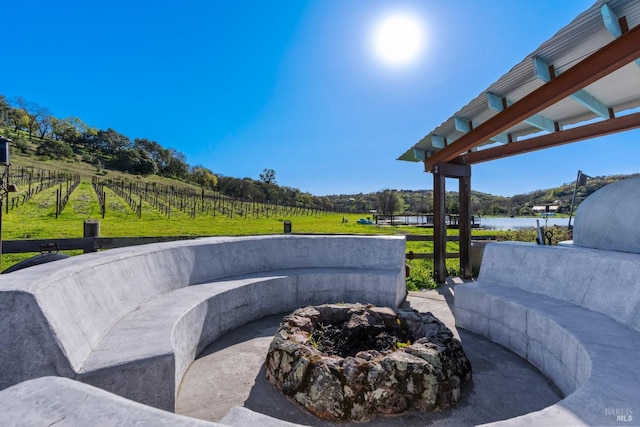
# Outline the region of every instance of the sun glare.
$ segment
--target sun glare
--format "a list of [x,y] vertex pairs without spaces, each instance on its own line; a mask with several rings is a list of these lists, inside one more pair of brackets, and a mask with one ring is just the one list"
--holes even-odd
[[423,27],[418,18],[407,13],[395,13],[386,16],[379,21],[374,30],[372,41],[374,51],[380,60],[388,64],[395,66],[399,66],[406,65],[416,60],[422,51],[425,37]]

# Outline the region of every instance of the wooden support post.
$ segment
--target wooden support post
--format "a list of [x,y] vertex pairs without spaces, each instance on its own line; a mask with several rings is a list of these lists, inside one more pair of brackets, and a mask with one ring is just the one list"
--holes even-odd
[[446,256],[446,244],[447,228],[445,220],[446,214],[445,191],[446,193],[445,182],[445,175],[434,169],[433,176],[434,180],[433,189],[434,221],[434,279],[439,283],[444,283],[446,279],[446,266],[445,262]]
[[[100,224],[99,220],[85,220],[83,230],[83,237],[88,238],[88,237],[95,238],[100,237]],[[97,246],[94,238],[92,241],[91,247],[85,248],[83,252],[86,253],[93,252],[97,252]]]
[[471,170],[470,166],[444,163],[439,163],[433,166],[434,184],[434,271],[435,280],[439,283],[445,283],[447,273],[445,264],[447,235],[445,194],[446,195],[445,178],[454,178],[459,180],[459,207],[460,213],[458,221],[460,240],[460,268],[463,278],[471,278],[470,244],[471,236],[471,214],[470,201],[471,187],[470,182]]
[[471,197],[471,178],[469,172],[469,176],[464,176],[459,178],[459,209],[460,213],[459,224],[459,233],[460,271],[463,278],[468,279],[472,278],[471,257],[471,205],[470,201]]
[[4,196],[0,195],[0,269],[1,271],[2,263],[2,232],[3,212],[3,204]]

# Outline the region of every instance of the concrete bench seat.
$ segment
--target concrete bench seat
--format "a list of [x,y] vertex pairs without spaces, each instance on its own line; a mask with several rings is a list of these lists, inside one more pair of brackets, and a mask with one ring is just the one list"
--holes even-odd
[[54,375],[76,379],[145,404],[172,411],[175,405],[175,394],[183,374],[199,352],[221,335],[248,322],[267,315],[289,312],[304,305],[334,302],[361,302],[397,307],[406,295],[404,263],[405,237],[337,236],[290,236],[229,237],[211,238],[119,249],[76,257],[15,272],[0,278],[0,357],[4,369],[0,371],[0,390],[32,378]]
[[[117,322],[104,336],[80,369],[75,378],[87,383],[158,408],[173,409],[178,388],[184,374],[197,355],[220,336],[242,325],[269,315],[290,312],[302,306],[319,304],[328,301],[336,301],[336,287],[343,288],[342,298],[351,301],[367,301],[378,305],[388,300],[380,279],[394,280],[395,272],[383,271],[373,274],[357,269],[313,268],[284,270],[256,273],[178,289],[161,295],[145,303]],[[114,369],[127,376],[132,387],[125,389],[121,383],[112,383]],[[374,291],[375,296],[365,294]]]
[[640,255],[636,254],[571,247],[553,247],[511,242],[487,244],[477,282],[456,287],[455,296],[456,325],[486,337],[513,351],[534,365],[552,381],[566,397],[559,402],[540,411],[497,423],[507,425],[629,425],[640,412]]
[[0,421],[5,425],[30,427],[58,425],[65,426],[94,426],[98,425],[121,426],[129,426],[214,427],[239,427],[254,426],[277,427],[305,427],[263,415],[241,407],[234,408],[218,422],[210,422],[175,414],[144,405],[80,382],[60,377],[42,377],[37,379],[29,380],[4,390],[0,391]]

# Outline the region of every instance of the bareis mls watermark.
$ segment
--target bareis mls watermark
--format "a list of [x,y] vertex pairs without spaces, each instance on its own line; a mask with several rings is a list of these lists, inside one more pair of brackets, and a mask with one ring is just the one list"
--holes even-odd
[[605,415],[615,418],[616,421],[623,422],[629,422],[633,421],[633,411],[628,408],[605,408]]

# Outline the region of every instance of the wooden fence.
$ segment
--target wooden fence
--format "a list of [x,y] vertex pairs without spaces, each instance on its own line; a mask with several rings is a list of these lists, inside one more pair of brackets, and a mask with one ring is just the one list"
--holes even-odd
[[[415,253],[412,251],[408,251],[406,255],[407,259],[434,259],[434,252],[424,253]],[[421,241],[434,242],[434,235],[407,235],[406,238],[407,241]],[[493,235],[485,235],[481,236],[471,236],[472,241],[489,241],[496,240],[497,236]],[[447,252],[445,255],[446,258],[457,258],[460,256],[459,252]],[[447,236],[447,241],[457,241],[461,240],[459,236]]]
[[[7,240],[2,242],[2,253],[6,254],[13,253],[30,253],[72,250],[82,250],[86,252],[94,252],[100,250],[154,243],[192,239],[210,236],[164,236],[142,237],[99,237],[99,223],[86,221],[84,229],[84,237],[78,238],[64,238],[17,240]],[[407,251],[406,259],[433,259],[434,253],[416,253],[412,251]],[[407,241],[433,241],[433,236],[417,235],[406,235]],[[495,240],[497,236],[476,236],[471,239],[484,241]],[[459,258],[459,253],[455,252],[446,253],[447,258]],[[459,241],[459,236],[447,236],[447,241]]]
[[94,252],[100,250],[153,243],[173,241],[189,239],[194,239],[203,236],[157,236],[153,237],[117,237],[113,238],[101,237],[66,238],[48,239],[16,240],[6,240],[2,242],[2,254],[17,253],[46,252],[69,250],[82,250],[85,252]]

